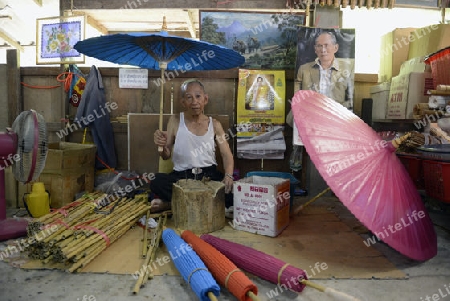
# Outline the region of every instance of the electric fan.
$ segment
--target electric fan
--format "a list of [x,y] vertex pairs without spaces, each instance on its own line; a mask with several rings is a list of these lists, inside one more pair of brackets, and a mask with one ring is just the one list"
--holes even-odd
[[0,241],[25,236],[28,223],[27,219],[10,218],[6,218],[5,168],[11,166],[16,180],[23,183],[28,183],[37,179],[44,167],[48,149],[46,125],[43,116],[33,110],[23,112],[15,119],[11,128],[7,128],[5,132],[0,132]]

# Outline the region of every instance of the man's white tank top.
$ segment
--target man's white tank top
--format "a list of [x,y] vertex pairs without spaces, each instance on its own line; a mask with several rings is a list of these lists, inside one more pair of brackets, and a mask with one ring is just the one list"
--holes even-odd
[[174,166],[174,170],[179,171],[195,168],[207,167],[213,165],[217,165],[215,154],[215,150],[214,131],[212,119],[210,116],[209,121],[208,130],[206,134],[202,136],[198,136],[189,131],[185,123],[184,117],[184,113],[180,113],[180,120],[173,150],[172,159]]

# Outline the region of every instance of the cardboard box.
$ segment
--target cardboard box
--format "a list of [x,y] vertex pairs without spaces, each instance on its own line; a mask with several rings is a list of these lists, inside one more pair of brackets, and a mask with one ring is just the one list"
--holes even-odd
[[426,56],[446,47],[450,46],[450,24],[435,24],[429,26],[417,29],[410,34],[410,43],[409,48],[408,59],[417,57]]
[[433,83],[431,73],[427,72],[411,72],[413,73],[402,74],[393,78],[391,83],[386,119],[413,119],[413,109],[416,104],[421,103],[428,103],[429,96],[426,94],[429,89],[432,89]]
[[[43,182],[50,195],[52,208],[59,208],[72,202],[76,199],[76,195],[83,192],[92,192],[94,188],[95,162],[96,146],[92,144],[83,144],[64,142],[49,144],[45,167],[35,182]],[[26,184],[18,183],[18,195],[20,204],[22,204],[23,194],[31,192],[31,184]]]
[[424,62],[425,58],[425,57],[421,56],[423,57],[416,57],[408,60],[402,63],[400,70],[400,74],[407,74],[413,72],[431,72],[431,66],[427,64]]
[[390,82],[386,82],[371,87],[370,90],[371,98],[373,99],[372,112],[372,119],[386,119],[387,105],[389,97],[390,89]]
[[410,33],[417,28],[398,28],[382,36],[381,40],[380,51],[380,65],[378,81],[381,82],[389,82],[391,78],[398,75],[400,71],[401,64],[408,59],[409,49],[409,39]]
[[49,144],[49,149],[47,155],[46,163],[43,172],[46,173],[60,173],[65,170],[76,169],[94,168],[95,160],[96,146],[92,144],[82,144],[66,142],[60,142],[58,143],[53,143]]
[[234,197],[234,218],[233,223],[235,229],[268,236],[274,237],[281,233],[289,224],[290,198],[290,183],[289,179],[272,177],[250,176],[235,182],[233,187]]

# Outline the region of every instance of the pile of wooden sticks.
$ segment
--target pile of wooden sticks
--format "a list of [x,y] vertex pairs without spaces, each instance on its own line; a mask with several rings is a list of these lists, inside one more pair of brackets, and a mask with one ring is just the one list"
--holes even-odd
[[105,202],[106,194],[95,192],[85,195],[66,206],[52,212],[29,223],[28,229],[29,243],[27,249],[29,257],[40,260],[44,264],[60,263],[68,272],[74,272],[85,266],[110,245],[128,231],[146,213],[150,206],[146,195],[137,195],[132,199],[114,197]]

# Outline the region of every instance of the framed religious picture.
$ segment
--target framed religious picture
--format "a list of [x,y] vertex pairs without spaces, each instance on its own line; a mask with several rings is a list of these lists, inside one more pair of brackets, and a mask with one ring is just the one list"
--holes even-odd
[[268,132],[283,128],[285,121],[285,70],[267,70],[239,69],[239,81],[237,103],[237,107],[238,137],[251,137],[261,135]]
[[245,57],[245,63],[239,67],[247,69],[293,70],[295,65],[297,38],[297,31],[298,27],[305,24],[306,16],[304,12],[293,12],[289,11],[283,12],[249,12],[231,11],[233,12],[200,10],[200,39],[204,41],[219,45],[235,50]]
[[66,17],[63,16],[59,17],[37,19],[36,30],[37,30],[36,41],[36,64],[69,64],[84,63],[84,55],[74,49],[74,45],[79,41],[83,40],[85,36],[85,16],[74,16]]

